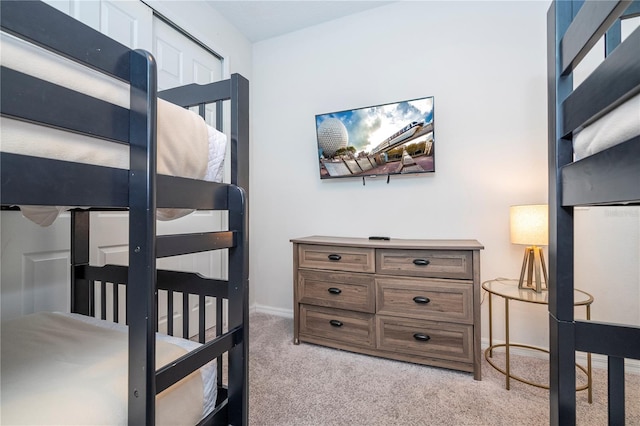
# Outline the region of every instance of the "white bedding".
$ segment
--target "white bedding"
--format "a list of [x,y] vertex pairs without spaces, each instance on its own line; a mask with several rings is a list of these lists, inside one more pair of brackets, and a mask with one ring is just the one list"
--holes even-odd
[[[158,146],[157,151],[157,171],[161,174],[221,182],[226,148],[226,135],[207,125],[199,115],[158,98],[157,119]],[[128,146],[87,137],[3,117],[0,123],[0,151],[126,169],[130,168]],[[125,108],[129,108],[129,89],[127,84],[81,66],[71,61],[7,34],[1,33],[1,62],[4,66],[106,101]],[[23,209],[23,214],[43,227],[51,224],[60,213],[69,208],[63,205]],[[192,210],[176,209],[160,209],[157,214],[159,220],[171,220],[188,214]]]
[[640,135],[640,93],[619,106],[579,132],[575,134],[573,138],[574,152],[574,158],[576,161],[589,156],[630,139],[633,137]]
[[[108,323],[78,315],[55,313],[37,313],[2,323],[1,392],[1,424],[34,424],[85,425],[94,424],[127,425],[127,394],[128,336],[118,324]],[[156,397],[156,425],[196,424],[212,408],[216,397],[216,371],[214,362],[179,382]],[[156,365],[160,368],[200,344],[168,336],[158,335],[157,344]],[[212,385],[214,391],[206,394]]]

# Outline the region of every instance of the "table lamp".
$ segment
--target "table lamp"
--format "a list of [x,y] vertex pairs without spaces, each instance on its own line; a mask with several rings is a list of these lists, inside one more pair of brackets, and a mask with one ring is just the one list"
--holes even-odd
[[519,283],[519,288],[534,290],[539,293],[543,290],[548,290],[548,277],[541,245],[548,245],[548,205],[522,205],[510,207],[510,230],[511,242],[514,244],[522,244],[526,245]]

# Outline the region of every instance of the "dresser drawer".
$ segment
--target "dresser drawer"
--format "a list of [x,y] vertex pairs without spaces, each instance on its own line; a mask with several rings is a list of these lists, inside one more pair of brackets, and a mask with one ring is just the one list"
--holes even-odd
[[376,325],[378,331],[377,346],[379,350],[423,357],[431,357],[458,362],[473,362],[473,326],[432,321],[425,321],[378,315]]
[[449,280],[384,277],[376,279],[376,293],[377,313],[385,315],[398,315],[411,318],[458,322],[460,323],[473,324],[473,284],[468,282]]
[[370,248],[346,247],[334,246],[312,245],[301,244],[298,249],[299,251],[299,268],[325,269],[341,271],[360,272],[375,272],[375,260],[374,249]]
[[440,278],[473,279],[472,251],[440,250],[406,250],[378,249],[376,255],[377,273],[382,274],[414,276]]
[[315,270],[309,270],[299,269],[298,274],[298,299],[300,303],[344,309],[371,313],[375,313],[375,283],[374,276],[369,274],[361,274]]
[[306,338],[312,342],[316,338],[333,341],[355,346],[375,348],[375,323],[373,314],[360,313],[306,305],[300,305],[300,337],[302,341]]

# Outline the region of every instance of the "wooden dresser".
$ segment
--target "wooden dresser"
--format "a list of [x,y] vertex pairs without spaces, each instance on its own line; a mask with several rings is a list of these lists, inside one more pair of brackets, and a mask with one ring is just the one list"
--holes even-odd
[[473,372],[475,380],[481,380],[480,315],[480,250],[484,248],[477,240],[412,240],[406,239],[376,240],[319,236],[291,239],[293,244],[294,306],[294,343],[307,342],[355,352],[422,364]]

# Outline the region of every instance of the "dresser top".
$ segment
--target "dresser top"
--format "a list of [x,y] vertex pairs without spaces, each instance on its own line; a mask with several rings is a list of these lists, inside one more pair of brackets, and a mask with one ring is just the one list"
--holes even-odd
[[370,240],[367,238],[343,237],[323,236],[308,236],[310,237],[296,238],[289,240],[294,243],[340,246],[378,248],[407,249],[426,249],[449,250],[479,250],[485,247],[476,240],[452,239],[404,239],[392,238],[389,240]]

